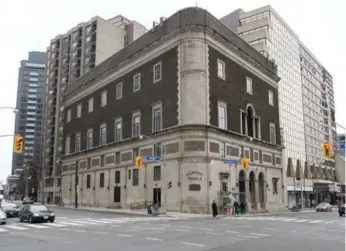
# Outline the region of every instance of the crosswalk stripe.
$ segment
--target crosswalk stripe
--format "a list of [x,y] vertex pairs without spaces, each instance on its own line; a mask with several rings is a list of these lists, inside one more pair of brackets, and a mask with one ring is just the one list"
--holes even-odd
[[16,230],[28,230],[28,228],[17,226],[11,225],[13,226],[9,225],[5,227]]
[[100,220],[105,220],[113,222],[124,223],[125,221],[117,219],[102,219]]
[[305,222],[309,220],[303,219],[302,220],[298,220],[294,222],[300,223],[301,222]]
[[7,230],[2,228],[0,228],[0,232],[7,232]]
[[64,222],[58,222],[65,225],[79,226],[83,225],[81,224],[71,222],[67,222],[63,221]]
[[281,221],[287,222],[296,220],[298,220],[294,218],[290,218],[288,219],[283,220]]
[[98,223],[88,221],[84,221],[74,220],[73,223],[75,223],[80,224],[78,223],[83,224],[89,224],[94,225]]
[[87,220],[91,222],[102,223],[113,223],[111,221],[101,220],[93,220],[89,219],[91,220]]
[[49,223],[48,226],[59,227],[66,227],[67,225],[60,224],[54,223]]
[[31,228],[29,227],[33,228],[42,229],[49,228],[47,227],[42,225],[30,224],[26,224],[23,226],[27,227]]
[[314,221],[309,222],[311,223],[319,223],[324,221],[322,220],[316,220]]
[[334,222],[336,221],[329,221],[327,222],[323,223],[325,224],[336,223]]

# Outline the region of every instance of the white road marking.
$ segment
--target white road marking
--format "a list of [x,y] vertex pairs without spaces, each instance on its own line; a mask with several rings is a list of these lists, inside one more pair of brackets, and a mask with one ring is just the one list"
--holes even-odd
[[164,228],[141,228],[139,229],[128,229],[124,231],[129,232],[134,232],[139,231],[154,230],[164,230]]
[[7,230],[5,229],[0,228],[0,232],[7,232]]
[[249,238],[261,238],[259,236],[255,236],[247,235],[249,236],[245,235],[239,235],[236,237]]
[[183,232],[190,232],[190,230],[184,229],[175,229],[176,231]]
[[83,230],[75,230],[76,232],[85,233],[87,231]]
[[325,224],[336,223],[334,222],[336,221],[329,221],[327,222],[323,223]]
[[78,221],[72,221],[75,223],[86,224],[90,224],[94,225],[98,223],[86,221],[80,221],[76,220]]
[[249,235],[257,236],[268,237],[272,235],[267,234],[253,233],[249,233]]
[[8,228],[18,230],[28,230],[28,228],[17,226],[5,226]]
[[250,228],[252,226],[248,226],[244,225],[245,226],[236,226],[239,228]]
[[57,217],[54,219],[67,219],[67,217]]
[[115,222],[124,223],[125,221],[117,219],[100,219],[102,220]]
[[70,222],[58,222],[64,224],[65,225],[78,226],[84,225],[82,224]]
[[205,247],[205,245],[196,243],[182,242],[182,244],[186,245],[197,246],[201,247]]
[[273,230],[273,231],[277,229],[271,228],[261,228],[264,230]]
[[41,229],[47,229],[48,227],[40,225],[32,224],[25,224],[25,227]]
[[160,224],[158,225],[165,226],[170,226],[172,225],[166,224]]
[[218,233],[212,232],[208,232],[208,234],[215,235],[225,235],[222,233]]
[[146,239],[148,240],[157,241],[164,241],[162,239],[152,238],[147,237]]
[[99,234],[106,235],[109,233],[105,232],[94,232],[95,234]]
[[54,223],[49,223],[48,226],[59,227],[66,227],[67,225],[60,224]]
[[230,233],[239,234],[239,232],[235,231],[228,231],[228,230],[225,232]]
[[91,222],[102,223],[113,223],[111,221],[101,220],[95,220],[89,219],[91,220],[87,220]]
[[122,234],[117,234],[118,236],[125,237],[132,237],[132,235]]
[[319,223],[324,221],[322,220],[316,220],[314,221],[309,222],[311,223]]
[[300,223],[301,222],[305,222],[309,220],[303,219],[302,220],[298,220],[294,222]]
[[298,220],[294,218],[290,218],[288,219],[287,219],[281,221],[288,222]]
[[191,228],[193,227],[187,226],[178,226],[181,228]]
[[199,228],[202,230],[212,231],[214,229],[206,228]]

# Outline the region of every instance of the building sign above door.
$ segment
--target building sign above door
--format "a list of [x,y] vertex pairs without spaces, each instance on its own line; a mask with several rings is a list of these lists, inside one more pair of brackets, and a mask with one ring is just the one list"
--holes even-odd
[[186,174],[188,180],[194,181],[198,180],[202,180],[203,173],[198,171],[192,171]]

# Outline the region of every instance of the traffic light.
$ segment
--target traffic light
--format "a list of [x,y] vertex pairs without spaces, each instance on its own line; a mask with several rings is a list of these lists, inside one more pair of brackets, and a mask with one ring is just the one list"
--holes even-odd
[[247,157],[243,157],[241,160],[241,165],[244,170],[247,170],[248,168],[248,158]]
[[14,139],[14,150],[13,148],[14,153],[22,153],[23,151],[23,137],[19,136],[15,136]]
[[141,168],[142,166],[142,160],[143,162],[142,157],[138,156],[137,156],[136,159],[136,168]]
[[328,158],[332,157],[333,153],[332,152],[331,144],[327,142],[323,144],[323,157],[327,157]]
[[172,181],[169,181],[168,184],[168,185],[169,190],[172,186]]
[[229,190],[227,182],[225,185],[225,192],[228,192]]

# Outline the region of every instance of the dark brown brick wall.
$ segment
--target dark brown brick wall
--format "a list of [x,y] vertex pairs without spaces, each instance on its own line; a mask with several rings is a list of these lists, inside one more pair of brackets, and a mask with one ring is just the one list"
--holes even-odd
[[[71,136],[71,154],[75,150],[75,135],[77,131],[81,132],[81,150],[86,149],[86,133],[89,128],[93,128],[94,134],[93,143],[94,147],[99,145],[99,129],[102,122],[107,122],[107,143],[114,142],[114,119],[118,117],[122,117],[123,123],[123,139],[130,138],[132,133],[132,113],[137,110],[141,110],[141,134],[148,134],[152,132],[152,104],[158,101],[162,101],[163,117],[163,128],[171,127],[178,124],[178,109],[177,104],[178,100],[177,91],[177,48],[174,48],[120,78],[70,106],[65,108],[66,111],[71,108],[71,121],[68,123],[64,122],[64,134]],[[162,80],[157,83],[153,83],[153,65],[161,61],[162,63]],[[141,74],[141,90],[137,92],[133,92],[133,76],[140,72]],[[116,83],[123,82],[123,96],[121,100],[116,100]],[[107,105],[101,108],[101,92],[107,89]],[[88,114],[88,98],[94,97],[94,111]],[[76,119],[77,105],[82,102],[82,114],[81,118]]]
[[[280,130],[279,121],[278,98],[278,90],[257,77],[253,74],[238,64],[229,59],[211,47],[209,45],[209,66],[210,88],[210,123],[214,126],[218,126],[218,112],[217,105],[219,100],[228,103],[227,112],[228,124],[227,126],[230,131],[241,133],[240,128],[240,109],[245,110],[248,103],[252,104],[255,110],[257,116],[261,117],[261,132],[262,140],[269,142],[269,123],[271,122],[276,124],[276,136],[277,144],[280,144]],[[217,58],[225,62],[226,81],[219,78],[218,79],[217,72]],[[246,93],[246,76],[252,78],[253,86],[253,94],[251,95]],[[268,89],[274,92],[274,107],[268,104]]]

